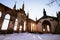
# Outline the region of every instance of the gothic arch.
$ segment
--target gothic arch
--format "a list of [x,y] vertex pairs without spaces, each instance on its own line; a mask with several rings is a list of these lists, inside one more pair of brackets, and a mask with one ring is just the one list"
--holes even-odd
[[51,24],[48,20],[45,20],[44,22],[43,20],[42,27],[43,32],[51,32]]
[[6,14],[3,22],[1,30],[7,30],[8,28],[9,23],[10,19],[10,15],[8,14]]

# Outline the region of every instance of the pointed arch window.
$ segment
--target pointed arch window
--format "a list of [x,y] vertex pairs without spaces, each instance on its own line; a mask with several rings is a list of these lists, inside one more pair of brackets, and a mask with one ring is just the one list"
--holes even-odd
[[10,18],[10,16],[11,15],[7,14],[4,19],[3,24],[1,30],[7,30],[9,24]]

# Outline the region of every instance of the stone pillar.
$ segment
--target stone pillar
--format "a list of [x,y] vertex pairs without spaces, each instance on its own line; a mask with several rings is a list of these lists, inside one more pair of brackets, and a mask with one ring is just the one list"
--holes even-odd
[[24,32],[24,22],[22,20],[22,32]]
[[20,24],[20,22],[18,22],[17,29],[16,31],[19,32]]
[[3,13],[0,19],[0,30],[1,30],[4,20],[5,16]]
[[19,32],[19,30],[21,23],[21,19],[17,18],[18,19],[17,30],[15,31]]
[[9,22],[8,29],[9,34],[10,33],[14,31],[14,27],[15,21],[15,17],[11,17]]

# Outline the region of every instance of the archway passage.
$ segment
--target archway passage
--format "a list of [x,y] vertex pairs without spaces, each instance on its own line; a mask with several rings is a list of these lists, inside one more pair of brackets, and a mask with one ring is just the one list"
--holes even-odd
[[43,28],[42,26],[43,30],[43,32],[48,33],[52,32],[51,31],[51,25],[49,21],[45,20],[42,24]]
[[3,24],[1,30],[7,30],[9,24],[10,18],[10,16],[11,15],[7,14],[4,19]]

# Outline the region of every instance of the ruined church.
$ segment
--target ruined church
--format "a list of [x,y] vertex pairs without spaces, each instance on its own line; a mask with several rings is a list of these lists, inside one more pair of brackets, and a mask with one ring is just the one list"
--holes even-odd
[[22,8],[18,9],[16,9],[16,3],[13,8],[13,9],[10,8],[6,6],[1,3],[0,4],[0,33],[12,33],[17,32],[18,33],[23,32],[27,32],[40,33],[60,33],[60,12],[59,12],[55,15],[57,15],[57,17],[49,16],[46,14],[46,10],[44,8],[43,11],[43,16],[39,19],[37,21],[37,17],[35,22],[34,20],[33,20],[29,18],[29,13],[26,14],[24,9],[24,5],[23,3]]

